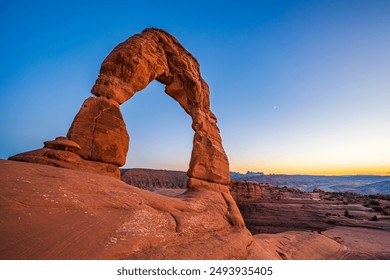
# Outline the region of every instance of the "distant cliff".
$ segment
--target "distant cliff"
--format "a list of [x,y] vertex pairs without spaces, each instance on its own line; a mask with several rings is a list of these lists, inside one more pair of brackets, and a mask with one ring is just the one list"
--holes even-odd
[[[188,178],[186,172],[181,171],[159,170],[135,168],[130,169],[121,169],[121,180],[128,184],[144,189],[152,190],[164,188],[171,189],[186,189],[187,187],[186,183]],[[247,202],[258,200],[260,198],[269,198],[270,194],[276,191],[272,192],[271,189],[278,189],[268,184],[252,182],[232,180],[229,188],[232,195],[236,201]],[[264,190],[266,187],[267,191]]]
[[186,172],[180,171],[157,170],[149,169],[135,168],[130,169],[121,169],[121,180],[128,184],[144,189],[157,189],[161,188],[180,189],[185,189],[186,187],[188,177],[187,176]]
[[271,192],[271,189],[277,189],[269,184],[264,184],[253,182],[240,181],[232,180],[229,189],[234,199],[238,202],[253,202],[258,200],[262,198],[268,197]]

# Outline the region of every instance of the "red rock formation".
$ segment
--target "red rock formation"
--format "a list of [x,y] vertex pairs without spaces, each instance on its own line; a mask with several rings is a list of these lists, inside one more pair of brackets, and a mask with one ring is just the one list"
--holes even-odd
[[[209,183],[222,184],[218,188],[228,185],[230,180],[228,159],[223,148],[216,117],[210,110],[209,87],[201,76],[198,62],[174,37],[164,31],[157,29],[147,29],[140,34],[135,35],[117,46],[103,62],[98,79],[93,87],[91,92],[98,98],[87,98],[73,122],[67,136],[69,140],[75,142],[81,148],[68,152],[74,152],[68,157],[75,158],[80,157],[85,160],[117,166],[124,166],[128,149],[129,138],[123,119],[120,112],[119,105],[131,98],[136,92],[142,90],[154,79],[166,85],[165,92],[176,100],[192,118],[192,127],[195,132],[188,176],[188,186],[191,190]],[[48,164],[53,165],[52,161],[47,158],[46,153],[34,151],[15,156],[10,159]],[[62,150],[57,146],[51,146],[51,150]],[[55,164],[59,166],[68,168],[69,164]],[[119,171],[105,173],[117,176]],[[70,167],[77,170],[80,164]],[[101,172],[102,168],[98,167],[95,172]]]
[[76,153],[81,149],[80,145],[75,142],[70,140],[65,137],[57,137],[55,140],[51,141],[45,141],[44,143],[44,147],[50,149],[67,151],[71,152]]
[[[210,109],[209,87],[201,76],[198,62],[174,37],[164,31],[157,29],[147,29],[141,33],[131,37],[116,47],[103,62],[98,79],[92,89],[92,93],[98,96],[103,96],[120,104],[128,100],[138,91],[142,90],[154,79],[166,85],[165,92],[177,101],[192,118],[192,127],[195,132],[193,144],[193,148],[188,175],[191,178],[227,185],[230,181],[229,166],[227,157],[222,146],[222,141],[217,124],[217,119]],[[190,187],[196,187],[196,185],[191,185],[194,180],[189,180]]]
[[230,182],[229,165],[228,160],[222,145],[222,141],[215,116],[210,109],[209,87],[201,76],[198,62],[173,36],[162,30],[156,29],[146,29],[140,34],[134,35],[116,47],[107,57],[102,64],[99,76],[91,92],[98,97],[86,99],[67,134],[67,139],[62,138],[61,142],[73,143],[65,151],[62,145],[56,139],[55,143],[47,142],[49,146],[42,149],[17,155],[9,159],[52,165],[73,169],[78,169],[98,172],[119,178],[119,171],[118,167],[124,165],[128,148],[129,138],[120,110],[119,105],[131,98],[136,92],[142,90],[154,79],[166,85],[165,92],[177,101],[192,118],[192,127],[195,132],[187,182],[188,189],[194,191],[206,191],[210,190],[218,192],[228,206],[228,213],[226,217],[235,226],[244,227],[244,222],[227,186]]
[[269,188],[270,186],[269,185],[261,184],[253,182],[240,181],[232,180],[230,185],[229,188],[232,195],[236,201],[237,203],[242,202],[252,202],[257,201],[262,197],[265,188]]
[[83,104],[79,112],[76,116],[68,132],[67,137],[71,140],[79,144],[81,148],[77,153],[84,159],[113,164],[117,166],[123,166],[126,162],[126,157],[128,150],[129,142],[129,138],[123,118],[120,110],[119,105],[104,98],[99,98],[89,97]]
[[44,142],[44,147],[40,149],[19,154],[8,158],[12,160],[41,164],[70,169],[98,173],[117,178],[121,177],[118,167],[112,164],[83,159],[78,155],[80,148],[78,144],[64,137],[58,137],[54,140]]

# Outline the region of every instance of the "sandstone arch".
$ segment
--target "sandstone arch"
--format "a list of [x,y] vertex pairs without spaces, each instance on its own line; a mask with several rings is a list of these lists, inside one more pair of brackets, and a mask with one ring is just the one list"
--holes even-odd
[[67,138],[61,137],[53,141],[45,142],[45,148],[17,155],[9,159],[49,164],[62,167],[103,172],[118,177],[119,173],[118,167],[125,164],[129,143],[129,137],[120,110],[120,104],[130,99],[134,94],[147,86],[151,81],[156,80],[166,85],[165,92],[177,101],[181,106],[192,118],[192,127],[194,131],[193,148],[188,173],[189,179],[188,188],[217,188],[230,182],[228,159],[222,145],[222,141],[215,116],[210,109],[209,87],[201,76],[197,60],[171,35],[160,29],[149,28],[138,34],[133,36],[116,46],[103,62],[101,68],[99,76],[91,92],[97,97],[89,97],[83,104],[79,112],[76,116],[67,134]]
[[[156,80],[166,85],[165,92],[177,101],[181,106],[192,118],[192,127],[195,132],[193,144],[193,149],[188,174],[190,178],[222,184],[228,184],[230,180],[227,156],[224,152],[216,118],[210,109],[209,88],[201,76],[198,62],[174,37],[162,30],[156,29],[146,29],[142,33],[131,37],[116,47],[107,57],[102,64],[99,76],[91,92],[98,97],[107,99],[98,102],[96,98],[87,100],[88,106],[93,103],[105,104],[111,108],[116,108],[115,103],[121,104],[130,99],[134,94],[147,86],[151,81]],[[117,141],[101,138],[100,142],[92,144],[85,142],[85,133],[80,133],[78,126],[85,128],[85,126],[77,124],[84,116],[76,117],[68,134],[69,139],[80,144],[82,149],[88,151],[92,145],[97,146],[101,149],[105,149],[105,146],[114,143],[123,145],[115,148],[119,151],[120,158],[101,158],[100,154],[84,156],[88,159],[106,162],[123,166],[128,147],[126,141]],[[114,137],[126,139],[125,132]],[[84,105],[79,114],[84,114]]]

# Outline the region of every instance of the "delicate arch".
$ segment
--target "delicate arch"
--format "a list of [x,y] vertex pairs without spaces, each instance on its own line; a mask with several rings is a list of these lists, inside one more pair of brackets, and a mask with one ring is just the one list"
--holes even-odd
[[151,81],[156,80],[166,85],[165,92],[177,101],[192,118],[192,127],[195,132],[193,143],[193,148],[188,173],[188,177],[227,185],[230,181],[228,160],[223,148],[219,130],[216,124],[217,119],[210,109],[209,87],[200,74],[199,63],[174,37],[163,30],[151,28],[145,30],[140,34],[134,35],[114,48],[102,64],[99,76],[91,91],[94,95],[116,101],[121,104],[129,99],[137,92],[145,88]]
[[11,156],[10,159],[51,165],[72,169],[96,172],[116,177],[120,176],[118,167],[125,164],[129,143],[129,136],[120,109],[120,104],[131,98],[134,94],[147,86],[151,81],[156,80],[166,85],[165,92],[177,101],[181,106],[192,118],[192,127],[195,132],[188,174],[188,187],[194,189],[199,187],[203,189],[208,188],[220,190],[220,185],[230,184],[229,165],[228,160],[222,145],[222,141],[215,116],[210,110],[209,87],[201,76],[197,60],[171,35],[161,29],[146,29],[140,34],[134,35],[116,47],[112,51],[103,62],[98,79],[93,87],[92,92],[96,97],[87,98],[72,123],[66,137],[59,137],[52,141],[45,141],[44,148]]

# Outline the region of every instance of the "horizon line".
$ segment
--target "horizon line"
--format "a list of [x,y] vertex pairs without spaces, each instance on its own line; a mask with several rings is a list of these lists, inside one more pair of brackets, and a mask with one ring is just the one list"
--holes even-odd
[[[298,176],[332,176],[336,177],[351,176],[375,176],[386,177],[390,177],[390,172],[384,173],[386,174],[380,173],[353,173],[347,174],[349,173],[341,174],[335,174],[313,173],[282,173],[276,172],[268,173],[260,171],[253,171],[249,170],[245,172],[259,173],[263,173],[262,175],[277,175]],[[128,167],[124,166],[118,168],[123,169],[144,169],[160,171],[172,171],[187,172],[187,170],[175,169],[160,168],[142,167]],[[230,173],[237,173],[241,175],[246,175],[246,173],[242,173],[238,171],[230,170]]]

